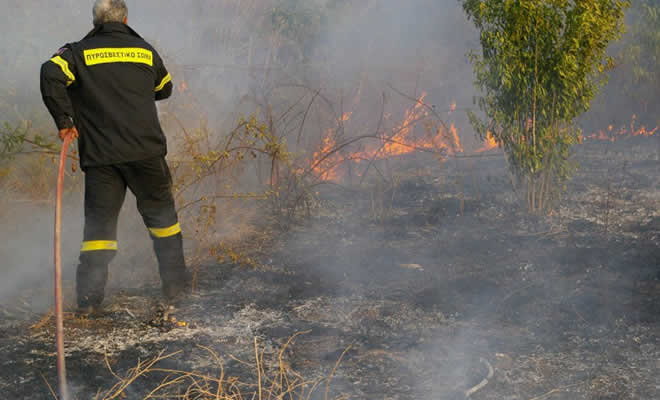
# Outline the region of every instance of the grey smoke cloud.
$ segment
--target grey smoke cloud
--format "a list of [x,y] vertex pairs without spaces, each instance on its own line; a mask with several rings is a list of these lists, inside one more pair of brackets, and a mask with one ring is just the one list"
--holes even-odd
[[[464,55],[469,45],[475,45],[476,33],[463,16],[458,2],[421,0],[403,2],[391,0],[365,2],[348,8],[342,1],[219,1],[201,0],[188,2],[144,0],[128,1],[130,25],[159,49],[172,71],[175,85],[186,84],[186,91],[176,91],[172,104],[184,104],[193,98],[203,113],[187,116],[191,122],[201,116],[209,120],[210,127],[221,135],[232,127],[237,111],[249,114],[266,91],[276,113],[283,111],[306,90],[321,88],[337,112],[341,103],[347,110],[361,109],[354,126],[375,124],[384,92],[388,92],[391,111],[400,112],[410,105],[410,101],[391,94],[388,84],[414,96],[428,90],[428,101],[445,108],[452,100],[466,105],[474,93],[471,84],[471,72]],[[92,27],[92,1],[73,0],[50,2],[3,0],[1,24],[5,33],[0,41],[0,119],[15,123],[29,119],[42,135],[55,135],[53,124],[40,100],[38,78],[40,65],[65,43],[81,39]],[[0,286],[0,298],[16,295],[17,287],[50,287],[51,263],[51,203],[36,203],[28,206],[20,217],[15,212],[4,221],[11,227],[3,244],[4,262],[11,278]],[[82,226],[82,196],[79,190],[66,207],[64,226],[67,232],[63,251],[67,277],[72,278]],[[128,197],[120,226],[120,242],[140,244],[144,257],[123,262],[149,264],[150,241],[144,231],[131,232],[141,223]],[[325,105],[312,108],[309,120],[329,124]],[[319,138],[319,127],[308,122],[302,135]],[[278,89],[288,85],[304,85],[310,89]],[[299,131],[293,121],[291,132]],[[357,127],[346,134],[357,134]],[[123,264],[120,257],[113,265]]]

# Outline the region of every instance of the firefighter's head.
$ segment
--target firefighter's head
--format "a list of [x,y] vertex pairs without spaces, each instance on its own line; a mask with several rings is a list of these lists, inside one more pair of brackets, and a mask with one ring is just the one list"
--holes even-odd
[[93,7],[93,24],[96,26],[106,23],[112,22],[127,23],[127,18],[128,12],[126,4],[124,0],[96,0]]

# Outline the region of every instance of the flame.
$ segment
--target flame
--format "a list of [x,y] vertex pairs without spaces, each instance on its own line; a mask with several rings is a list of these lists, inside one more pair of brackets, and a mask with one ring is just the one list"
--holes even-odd
[[454,143],[458,151],[462,152],[463,151],[458,134],[457,130],[454,124],[452,123],[451,122],[449,129],[452,134],[453,140],[454,138]]
[[[384,132],[381,136],[382,146],[382,152],[384,157],[388,157],[405,154],[412,152],[415,149],[411,149],[411,142],[408,138],[414,127],[417,121],[429,115],[423,107],[423,101],[427,93],[423,93],[416,104],[412,108],[405,111],[404,118],[402,122],[392,131],[396,133],[389,139]],[[378,149],[373,148],[365,151],[364,157],[369,158],[378,157]]]
[[182,81],[179,86],[178,89],[180,93],[183,93],[187,91],[188,89],[188,87],[185,81]]
[[[448,127],[443,127],[436,129],[433,135],[428,135],[424,138],[414,138],[414,128],[428,116],[429,112],[423,101],[427,94],[422,93],[415,105],[405,111],[403,119],[390,131],[380,133],[380,142],[368,142],[364,150],[343,154],[336,150],[336,141],[333,134],[334,129],[328,129],[318,151],[313,154],[311,168],[319,179],[338,182],[343,176],[342,164],[348,160],[358,164],[363,160],[376,160],[409,154],[421,149],[432,150],[438,152],[443,151],[452,154],[463,151],[456,127],[453,123]],[[339,121],[345,122],[350,119],[352,112],[346,112]],[[427,125],[427,133],[431,126]]]
[[480,153],[488,151],[494,149],[498,147],[497,143],[495,139],[490,131],[488,131],[485,139],[483,145],[476,150],[475,151],[476,153]]
[[336,142],[332,134],[333,133],[332,129],[328,129],[324,138],[323,139],[319,150],[313,154],[312,168],[317,174],[321,180],[332,181],[338,181],[340,178],[339,168],[344,159],[338,151],[334,151],[336,146]]
[[[311,166],[313,170],[321,180],[330,181],[339,181],[342,175],[340,171],[341,164],[345,161],[345,157],[336,149],[336,141],[333,134],[333,129],[329,128],[326,132],[319,149],[313,155]],[[338,120],[337,126],[350,120],[353,112],[345,112]]]
[[[414,133],[416,125],[420,122],[424,122],[430,113],[423,102],[427,94],[422,93],[415,105],[405,111],[403,118],[393,129],[380,134],[380,141],[367,142],[363,150],[347,153],[338,149],[334,133],[338,130],[331,128],[327,129],[318,150],[314,152],[309,167],[320,180],[339,182],[342,178],[345,171],[343,167],[346,162],[352,162],[358,165],[361,160],[378,160],[412,153],[419,150],[429,150],[446,154],[455,154],[464,151],[456,127],[453,123],[448,126],[435,127],[431,128],[431,124],[425,123],[427,134],[424,138],[416,137]],[[651,130],[644,126],[636,127],[636,115],[633,115],[629,126],[624,126],[615,131],[614,125],[609,125],[606,130],[601,130],[586,136],[582,136],[580,140],[599,140],[614,141],[624,138],[638,136],[652,136],[658,132],[658,126]],[[489,130],[483,143],[474,153],[481,153],[498,148],[498,142]],[[338,128],[340,124],[350,121],[353,112],[346,112],[337,121]],[[450,113],[456,109],[455,102],[451,103]],[[392,115],[388,113],[383,117],[389,121]]]
[[[579,143],[590,140],[610,141],[613,142],[621,139],[639,136],[652,136],[658,132],[658,128],[657,126],[653,129],[649,129],[643,125],[636,128],[636,115],[633,115],[629,126],[623,126],[616,130],[611,123],[605,130],[600,130],[588,135],[584,135],[580,138]],[[487,135],[481,147],[480,146],[474,153],[482,153],[497,148],[498,145],[491,133],[487,131]]]
[[621,139],[639,136],[651,136],[658,132],[658,126],[650,130],[645,126],[643,125],[636,129],[636,115],[632,114],[631,122],[629,126],[623,126],[615,131],[613,125],[609,125],[606,131],[600,130],[597,132],[581,137],[582,141],[587,140],[600,140],[613,142]]

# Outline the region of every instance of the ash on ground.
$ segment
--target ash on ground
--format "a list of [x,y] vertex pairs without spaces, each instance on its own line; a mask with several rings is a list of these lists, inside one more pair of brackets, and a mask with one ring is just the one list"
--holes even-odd
[[[164,368],[191,371],[217,371],[218,364],[201,345],[220,355],[226,374],[252,380],[250,368],[236,360],[254,361],[254,337],[266,357],[277,354],[291,335],[301,332],[284,354],[287,364],[312,380],[326,378],[343,354],[330,386],[331,399],[343,394],[353,399],[439,399],[460,397],[488,376],[487,360],[495,374],[471,399],[660,399],[660,186],[658,137],[649,137],[617,143],[588,143],[578,149],[577,159],[582,165],[553,216],[533,217],[521,211],[501,156],[459,160],[442,164],[417,157],[399,160],[397,185],[340,189],[328,186],[319,193],[320,204],[313,214],[273,240],[258,270],[223,264],[200,266],[197,291],[171,308],[158,304],[159,290],[155,283],[136,288],[108,290],[104,317],[88,320],[66,315],[66,342],[69,380],[78,398],[88,399],[117,382],[105,362],[121,377],[139,362],[162,352],[182,352],[162,362]],[[31,312],[28,296],[3,305],[0,344],[3,355],[0,389],[5,399],[50,399],[43,377],[53,386],[56,378],[53,321]],[[156,373],[143,377],[125,390],[127,398],[141,398],[164,378]]]

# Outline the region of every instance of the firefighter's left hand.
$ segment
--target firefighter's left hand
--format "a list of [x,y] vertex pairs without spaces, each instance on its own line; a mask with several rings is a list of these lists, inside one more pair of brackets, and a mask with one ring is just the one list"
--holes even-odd
[[59,138],[64,142],[65,138],[71,136],[72,141],[73,140],[78,138],[79,134],[76,127],[74,125],[72,128],[68,128],[62,129],[59,132]]

